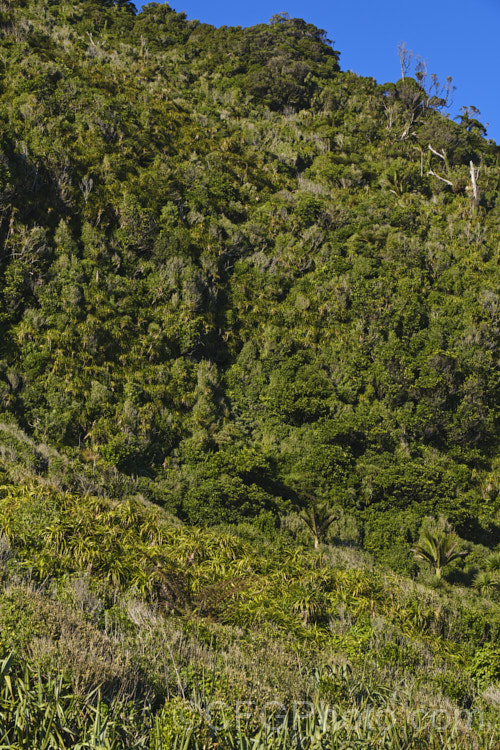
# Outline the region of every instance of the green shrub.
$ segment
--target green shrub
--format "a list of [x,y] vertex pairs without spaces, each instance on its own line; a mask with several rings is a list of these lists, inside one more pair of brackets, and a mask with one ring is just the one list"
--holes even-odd
[[500,683],[500,648],[492,643],[487,643],[476,651],[467,669],[471,677],[478,687],[483,688],[490,684],[496,684]]

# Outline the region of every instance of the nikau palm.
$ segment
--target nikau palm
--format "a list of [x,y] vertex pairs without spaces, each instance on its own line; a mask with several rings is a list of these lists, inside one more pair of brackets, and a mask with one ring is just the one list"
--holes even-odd
[[483,570],[478,573],[473,582],[474,587],[480,591],[480,593],[486,596],[490,596],[500,588],[500,584],[497,578],[488,570]]
[[315,549],[317,549],[320,543],[324,538],[331,524],[339,518],[338,514],[328,507],[328,503],[315,503],[308,508],[300,511],[299,516],[306,525],[313,536]]
[[474,587],[478,589],[483,595],[490,595],[496,592],[500,591],[500,552],[494,552],[486,561],[486,569],[478,573],[474,581]]
[[422,535],[420,540],[412,550],[417,558],[426,562],[435,568],[435,576],[441,580],[443,568],[455,559],[465,557],[469,551],[458,549],[459,540],[457,536],[454,532],[448,532],[440,530],[433,531],[425,531]]

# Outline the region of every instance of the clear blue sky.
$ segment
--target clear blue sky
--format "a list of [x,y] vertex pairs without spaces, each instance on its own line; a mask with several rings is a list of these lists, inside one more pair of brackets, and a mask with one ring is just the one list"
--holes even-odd
[[[488,136],[500,143],[500,98],[498,94],[500,29],[500,0],[478,0],[467,2],[463,0],[423,0],[416,2],[358,0],[344,3],[322,0],[252,0],[245,2],[229,2],[222,0],[173,0],[169,3],[176,11],[185,11],[189,19],[196,19],[213,25],[248,26],[268,21],[272,15],[285,11],[294,17],[300,17],[326,30],[329,37],[341,53],[340,62],[343,70],[352,70],[361,75],[370,75],[380,83],[400,78],[400,71],[397,50],[399,42],[405,42],[408,48],[428,62],[428,73],[436,73],[442,82],[450,75],[456,88],[453,107],[449,116],[455,116],[462,105],[473,105],[481,111],[481,121],[488,126]],[[135,0],[138,9],[144,4]]]

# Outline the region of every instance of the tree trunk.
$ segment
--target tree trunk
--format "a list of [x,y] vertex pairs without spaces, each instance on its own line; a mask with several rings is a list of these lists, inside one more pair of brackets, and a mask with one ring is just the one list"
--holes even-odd
[[470,160],[470,171],[472,188],[473,196],[473,211],[475,212],[479,204],[480,198],[479,192],[477,184],[477,175],[479,170],[476,170],[472,160]]

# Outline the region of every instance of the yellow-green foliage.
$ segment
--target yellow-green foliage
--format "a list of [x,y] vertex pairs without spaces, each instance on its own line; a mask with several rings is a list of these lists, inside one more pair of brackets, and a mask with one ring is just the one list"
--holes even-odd
[[[156,648],[163,621],[205,623],[209,632],[201,638],[207,643],[226,637],[234,644],[233,658],[245,664],[245,639],[252,633],[260,633],[271,655],[276,641],[311,664],[348,660],[355,670],[387,668],[417,686],[434,679],[436,690],[460,702],[472,700],[475,690],[469,666],[485,637],[493,640],[499,632],[499,607],[482,602],[472,591],[461,603],[452,592],[432,592],[376,569],[347,566],[330,546],[315,550],[293,546],[278,534],[272,544],[263,537],[251,543],[239,537],[237,531],[192,528],[179,523],[157,508],[132,500],[120,502],[58,492],[42,484],[24,486],[4,485],[0,502],[0,531],[9,542],[11,558],[4,560],[5,591],[0,608],[0,624],[7,642],[29,654],[36,642],[44,643],[45,665],[53,658],[89,686],[100,668],[108,686],[118,679],[127,682],[133,692],[147,678],[148,666],[138,655],[138,641],[149,641],[148,648]],[[102,642],[103,652],[90,648],[89,663],[79,662],[72,656],[78,648],[69,641],[92,644],[100,628],[111,636],[124,632],[128,645]],[[175,691],[201,682],[206,686],[210,647],[198,670],[172,676]],[[217,693],[228,697],[238,681],[228,662]],[[8,582],[18,575],[43,589],[32,594],[21,585]],[[462,674],[457,684],[439,678],[439,674]],[[177,670],[173,651],[166,656],[171,674]],[[240,680],[240,694],[253,688]],[[158,670],[151,669],[153,683],[158,685]],[[304,677],[303,690],[311,692],[311,684]],[[84,627],[77,619],[83,615],[90,620]],[[57,596],[52,603],[44,591]],[[264,684],[271,676],[263,669]],[[117,663],[114,677],[110,659]],[[283,670],[283,691],[288,681]]]

